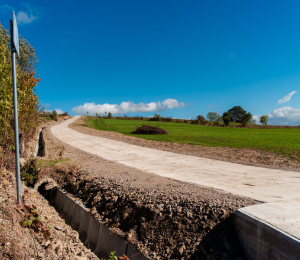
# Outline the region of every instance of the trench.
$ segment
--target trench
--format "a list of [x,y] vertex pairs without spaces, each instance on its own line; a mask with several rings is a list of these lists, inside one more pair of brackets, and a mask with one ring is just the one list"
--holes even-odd
[[49,204],[53,206],[64,220],[75,230],[79,233],[79,238],[87,248],[91,249],[91,251],[101,259],[109,256],[111,252],[116,251],[116,255],[121,256],[125,255],[130,256],[130,260],[145,260],[149,259],[141,253],[136,250],[134,246],[125,239],[112,232],[108,227],[92,216],[88,209],[82,204],[75,201],[64,192],[57,187],[47,190],[47,182],[43,182],[37,188],[38,192],[46,198],[49,202]]
[[44,157],[45,155],[45,142],[43,136],[43,129],[44,128],[40,129],[38,136],[38,140],[34,154],[34,157]]

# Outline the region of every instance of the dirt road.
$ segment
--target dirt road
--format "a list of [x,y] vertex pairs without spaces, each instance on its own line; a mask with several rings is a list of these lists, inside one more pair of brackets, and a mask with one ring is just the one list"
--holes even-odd
[[272,202],[299,198],[300,194],[299,186],[300,182],[300,172],[278,170],[244,165],[187,155],[178,154],[170,152],[138,146],[106,138],[92,136],[81,133],[69,128],[68,125],[76,121],[79,117],[74,117],[66,121],[51,128],[52,134],[62,141],[72,146],[105,159],[123,164],[127,166],[134,167],[143,171],[186,182],[190,182],[218,189],[240,195],[247,196],[260,201],[268,202]]

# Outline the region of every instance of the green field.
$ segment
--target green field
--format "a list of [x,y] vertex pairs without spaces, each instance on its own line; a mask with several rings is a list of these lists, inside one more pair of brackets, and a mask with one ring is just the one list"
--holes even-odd
[[[300,129],[279,129],[281,128],[264,129],[217,127],[196,125],[181,123],[172,123],[152,121],[127,120],[111,119],[106,119],[91,117],[86,118],[84,121],[86,126],[100,130],[117,132],[131,136],[135,136],[149,140],[174,142],[195,145],[215,147],[249,148],[273,152],[297,159],[300,163]],[[134,135],[130,132],[145,123],[154,126],[158,126],[167,131],[170,135]]]

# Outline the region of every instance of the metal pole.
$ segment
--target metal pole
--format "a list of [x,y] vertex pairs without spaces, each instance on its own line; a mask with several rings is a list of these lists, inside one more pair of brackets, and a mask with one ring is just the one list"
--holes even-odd
[[13,22],[11,19],[10,23],[11,35],[11,51],[12,67],[12,71],[13,91],[14,111],[14,121],[15,141],[15,150],[16,168],[16,172],[17,192],[17,203],[20,204],[21,200],[20,196],[21,194],[20,172],[19,148],[19,141],[18,120],[18,113],[17,96],[17,92],[16,71],[16,56],[15,58],[16,52],[13,42]]

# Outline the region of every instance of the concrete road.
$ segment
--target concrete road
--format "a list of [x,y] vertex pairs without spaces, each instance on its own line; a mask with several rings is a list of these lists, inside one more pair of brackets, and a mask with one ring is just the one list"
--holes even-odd
[[247,196],[260,201],[267,202],[274,202],[283,200],[300,198],[300,172],[287,171],[250,166],[215,160],[180,154],[143,147],[105,138],[92,136],[80,133],[72,129],[67,126],[77,120],[78,116],[56,125],[51,128],[52,133],[60,140],[79,149],[98,156],[108,160],[113,161],[148,172],[182,181],[195,183],[240,195]]

